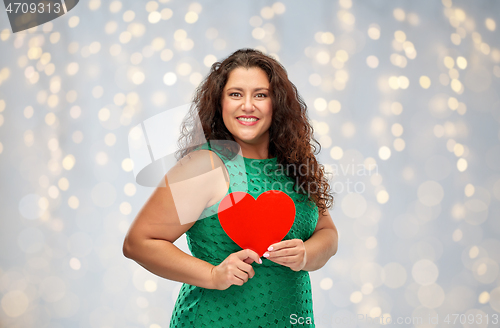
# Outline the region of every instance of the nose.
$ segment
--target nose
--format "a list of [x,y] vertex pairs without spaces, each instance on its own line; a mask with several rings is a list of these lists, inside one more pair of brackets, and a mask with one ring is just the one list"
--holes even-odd
[[242,107],[243,110],[248,111],[252,111],[255,109],[253,101],[254,101],[251,95],[246,95],[243,102]]

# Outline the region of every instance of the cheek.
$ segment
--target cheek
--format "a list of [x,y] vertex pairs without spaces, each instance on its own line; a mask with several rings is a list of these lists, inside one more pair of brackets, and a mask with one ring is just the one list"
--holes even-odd
[[226,105],[225,107],[223,102],[222,107],[222,119],[224,124],[229,131],[230,131],[232,122],[231,121],[231,112]]
[[231,115],[232,111],[230,104],[226,101],[222,101],[221,105],[222,107],[222,112],[223,116],[227,116]]
[[223,122],[226,127],[228,126],[228,118],[227,113],[223,110],[222,114],[222,118]]
[[273,113],[271,105],[266,115],[269,121],[272,121]]
[[228,114],[227,105],[226,106],[225,102],[221,102],[221,108],[223,120]]

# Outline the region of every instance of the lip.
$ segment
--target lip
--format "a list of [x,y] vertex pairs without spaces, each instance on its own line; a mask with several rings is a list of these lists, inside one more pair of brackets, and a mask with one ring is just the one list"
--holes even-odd
[[[239,123],[243,125],[250,126],[254,125],[258,123],[260,119],[256,118],[258,117],[247,115],[241,115],[243,116],[238,116],[236,119]],[[255,118],[258,120],[251,122],[247,122],[239,120],[238,121],[238,117],[249,118]]]

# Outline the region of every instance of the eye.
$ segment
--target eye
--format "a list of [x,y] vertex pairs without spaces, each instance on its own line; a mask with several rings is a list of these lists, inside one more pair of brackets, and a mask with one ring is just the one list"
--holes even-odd
[[238,95],[240,94],[236,92],[233,93],[230,93],[229,96]]
[[260,95],[264,96],[261,98],[267,97],[267,95],[263,93],[259,93],[258,96]]

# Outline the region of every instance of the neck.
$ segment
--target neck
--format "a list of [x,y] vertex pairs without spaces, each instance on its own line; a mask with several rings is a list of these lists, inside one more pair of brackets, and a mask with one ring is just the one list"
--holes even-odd
[[268,140],[267,142],[262,144],[256,145],[249,144],[241,142],[238,142],[240,146],[241,150],[242,156],[246,158],[257,159],[267,159],[272,154],[269,154],[269,149],[268,144],[269,146]]

